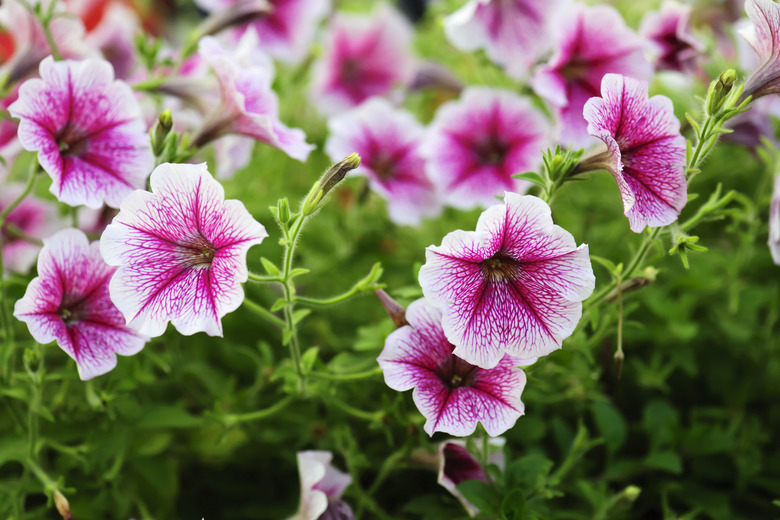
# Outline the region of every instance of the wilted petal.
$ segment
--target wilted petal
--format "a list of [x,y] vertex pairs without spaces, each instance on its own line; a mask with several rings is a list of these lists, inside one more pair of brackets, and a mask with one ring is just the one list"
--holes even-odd
[[780,93],[780,5],[771,0],[747,0],[745,7],[748,16],[754,25],[743,31],[742,34],[758,55],[760,65],[748,78],[745,82],[743,97],[751,95],[755,98],[771,94]]

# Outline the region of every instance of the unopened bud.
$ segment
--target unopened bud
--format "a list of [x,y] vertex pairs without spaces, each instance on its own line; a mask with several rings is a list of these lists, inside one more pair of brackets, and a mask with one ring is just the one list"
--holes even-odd
[[705,105],[706,113],[711,116],[720,111],[737,78],[735,69],[729,69],[721,73],[718,78],[711,83],[708,93]]
[[60,491],[56,490],[53,493],[53,495],[55,506],[59,514],[62,516],[63,520],[75,520],[70,508],[68,501],[64,495]]
[[405,317],[405,308],[392,298],[383,290],[380,289],[375,291],[375,293],[395,325],[399,328],[409,324]]
[[173,124],[172,115],[170,110],[165,110],[160,115],[151,132],[151,142],[153,151],[156,157],[161,156],[164,149],[165,149],[166,139],[172,130]]
[[641,492],[641,488],[637,486],[633,485],[629,485],[622,491],[620,495],[620,499],[629,503],[633,502],[637,499]]
[[327,201],[327,196],[344,178],[348,172],[358,167],[361,161],[360,157],[357,153],[353,153],[329,168],[325,173],[313,187],[304,201],[302,211],[304,216],[310,215],[322,207]]

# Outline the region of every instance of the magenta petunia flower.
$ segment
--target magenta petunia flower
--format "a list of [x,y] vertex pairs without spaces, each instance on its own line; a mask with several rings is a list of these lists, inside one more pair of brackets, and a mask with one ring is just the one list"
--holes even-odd
[[329,32],[324,46],[325,54],[314,64],[312,98],[322,113],[332,115],[356,106],[372,96],[388,96],[395,87],[405,85],[411,81],[414,67],[410,52],[412,33],[410,25],[397,11],[383,4],[369,16],[338,14],[331,17]]
[[56,62],[50,56],[41,62],[40,70],[41,78],[28,80],[20,87],[19,98],[8,108],[11,115],[20,119],[18,135],[23,147],[31,151],[37,151],[40,164],[53,180],[50,190],[59,200],[72,206],[86,205],[91,208],[98,208],[105,204],[116,208],[132,190],[143,186],[155,162],[140,109],[129,86],[121,81],[115,81],[111,66],[107,61],[91,59],[80,62],[70,61]]
[[624,207],[624,213],[629,219],[631,230],[638,233],[647,225],[651,227],[663,226],[676,221],[687,200],[687,183],[685,174],[686,142],[680,133],[680,125],[674,114],[671,100],[664,96],[648,97],[648,87],[647,82],[608,73],[602,81],[602,98],[592,98],[585,105],[584,116],[588,123],[588,132],[606,143],[608,150],[602,157],[604,168],[609,170],[617,181]]
[[482,48],[492,60],[503,66],[509,75],[518,79],[526,77],[531,67],[540,56],[550,49],[549,21],[558,4],[558,0],[547,0],[543,2],[531,0],[470,0],[465,6],[445,19],[444,24],[445,33],[449,41],[457,48],[466,51],[474,51]]
[[780,5],[771,0],[746,0],[745,9],[753,25],[741,33],[758,55],[760,63],[757,69],[751,73],[745,82],[743,97],[750,95],[756,98],[772,94],[780,93]]
[[604,5],[589,7],[573,3],[570,8],[558,14],[554,33],[557,37],[556,52],[547,64],[537,69],[531,84],[537,94],[548,101],[558,113],[560,129],[559,141],[566,145],[585,146],[590,140],[586,131],[586,124],[582,117],[582,108],[589,98],[598,95],[602,77],[607,73],[618,73],[641,79],[649,78],[653,69],[644,56],[644,43],[640,37],[626,26],[620,14],[613,7]]
[[[0,230],[0,246],[2,246],[2,258],[3,268],[16,272],[27,273],[35,263],[41,247],[21,238],[9,231],[9,226],[12,226],[23,233],[32,237],[41,238],[48,236],[55,230],[57,219],[56,208],[35,198],[28,196],[7,215],[3,226]],[[23,187],[14,185],[4,186],[0,189],[0,212],[4,209],[22,193]]]
[[247,280],[246,254],[250,247],[261,242],[267,235],[263,226],[252,218],[239,200],[225,200],[223,187],[207,171],[205,163],[198,165],[165,163],[156,168],[150,178],[152,193],[138,190],[126,198],[112,224],[107,227],[101,238],[101,251],[107,263],[119,267],[110,284],[111,298],[125,317],[129,326],[142,333],[154,337],[163,333],[169,320],[184,336],[203,331],[210,335],[222,335],[221,318],[238,307],[243,301],[244,295],[241,283]]
[[[467,450],[465,441],[457,439],[440,443],[438,449],[438,457],[439,461],[437,482],[459,500],[471,517],[477,516],[479,509],[465,498],[457,489],[457,485],[468,480],[479,480],[487,483],[487,474],[480,460]],[[491,438],[489,444],[496,450],[489,454],[489,462],[503,469],[505,465],[505,459],[503,449],[505,438]],[[477,449],[481,449],[481,445],[477,444]]]
[[355,516],[349,505],[340,499],[345,489],[353,480],[350,475],[340,471],[331,465],[332,453],[327,451],[304,451],[297,454],[297,458],[301,487],[301,498],[298,513],[289,520],[354,520]]
[[441,212],[442,206],[435,188],[425,172],[425,162],[419,154],[419,144],[424,132],[422,125],[408,112],[396,109],[384,99],[372,98],[356,108],[329,120],[330,135],[324,148],[334,162],[356,151],[361,157],[361,165],[353,172],[368,176],[371,188],[388,201],[388,211],[391,220],[397,224],[418,225],[422,217],[433,217]]
[[426,159],[429,176],[442,192],[445,204],[461,209],[469,209],[479,206],[486,207],[496,203],[496,196],[502,195],[505,190],[520,192],[527,188],[528,182],[512,178],[514,174],[532,170],[541,162],[542,150],[548,144],[549,126],[541,113],[532,107],[529,101],[510,92],[482,87],[470,87],[465,90],[459,100],[444,104],[438,110],[421,147],[421,152]]
[[768,243],[771,255],[775,264],[780,265],[780,175],[775,178],[773,195],[771,200],[769,222],[769,236]]
[[524,372],[516,367],[521,364],[521,360],[503,353],[491,369],[484,369],[465,361],[453,353],[456,349],[442,330],[442,313],[424,298],[411,303],[405,316],[409,323],[393,332],[387,337],[384,348],[378,359],[388,386],[396,391],[405,391],[414,388],[413,397],[415,404],[426,419],[424,430],[430,435],[439,430],[457,436],[467,436],[473,433],[479,421],[491,436],[498,436],[513,426],[525,409],[520,397],[526,381]]
[[443,313],[442,327],[447,338],[455,347],[454,354],[469,363],[487,369],[500,363],[505,353],[523,359],[545,355],[561,346],[561,342],[573,332],[581,316],[583,300],[592,293],[595,282],[586,244],[577,247],[571,234],[553,223],[549,206],[542,199],[507,192],[504,204],[494,205],[481,214],[474,232],[456,230],[445,236],[441,246],[429,246],[426,250],[426,262],[418,273],[424,296]]
[[665,1],[660,11],[652,11],[647,13],[642,21],[639,32],[645,38],[651,42],[655,61],[655,68],[659,70],[672,70],[689,73],[695,70],[696,60],[701,56],[705,49],[704,44],[692,34],[690,17],[692,9],[690,5],[685,5],[672,1]]
[[66,229],[45,240],[38,262],[38,276],[31,281],[23,298],[16,303],[13,316],[27,324],[33,338],[40,343],[55,341],[77,363],[80,379],[86,380],[108,372],[116,366],[116,354],[128,356],[138,353],[142,349],[147,338],[126,327],[124,319],[109,297],[109,279],[116,269],[107,265],[100,256],[98,242],[89,243],[83,232],[73,229]]

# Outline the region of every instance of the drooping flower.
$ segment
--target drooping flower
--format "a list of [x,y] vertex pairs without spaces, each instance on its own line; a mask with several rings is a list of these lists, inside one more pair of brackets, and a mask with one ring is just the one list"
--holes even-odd
[[40,71],[41,79],[30,79],[20,87],[19,98],[8,108],[11,115],[21,119],[18,134],[23,148],[37,152],[40,164],[53,180],[50,190],[59,200],[72,206],[86,205],[91,208],[98,208],[105,204],[116,208],[132,190],[144,186],[154,162],[140,108],[129,86],[121,81],[115,81],[111,65],[103,60],[91,59],[79,62],[71,61],[55,62],[50,56],[41,62]]
[[770,207],[769,228],[769,236],[768,243],[773,260],[775,264],[780,265],[780,174],[775,179],[774,189]]
[[745,9],[753,25],[741,33],[757,53],[760,63],[757,69],[752,72],[745,82],[743,97],[752,95],[754,99],[767,95],[780,93],[780,5],[771,0],[746,0]]
[[[2,258],[3,268],[20,273],[27,273],[35,262],[41,247],[18,236],[10,231],[11,227],[31,237],[42,238],[51,234],[56,226],[56,209],[50,205],[32,197],[28,196],[7,215],[0,233],[0,245],[2,249]],[[0,213],[20,195],[24,189],[20,186],[11,185],[0,188]]]
[[388,386],[396,391],[405,391],[414,388],[413,397],[415,404],[426,419],[424,430],[430,435],[439,430],[457,436],[467,436],[474,432],[479,421],[490,435],[497,436],[513,426],[525,409],[520,397],[526,381],[524,372],[516,367],[528,363],[509,355],[502,355],[490,369],[483,369],[464,360],[454,354],[456,347],[448,340],[442,327],[442,313],[424,298],[411,303],[405,316],[409,323],[393,332],[387,337],[384,348],[378,359]]
[[604,5],[588,7],[575,3],[556,17],[557,26],[554,32],[557,38],[554,48],[558,49],[547,64],[538,68],[531,82],[536,93],[550,103],[558,113],[560,130],[559,141],[566,145],[585,146],[590,140],[586,131],[586,124],[582,117],[583,106],[589,98],[598,95],[602,77],[607,73],[618,73],[641,79],[648,79],[652,72],[652,67],[644,56],[644,44],[640,37],[626,26],[620,14],[613,7]]
[[324,149],[335,162],[355,151],[361,156],[360,166],[354,172],[368,177],[371,188],[388,201],[388,211],[391,220],[398,224],[417,225],[423,217],[433,217],[441,212],[442,206],[435,188],[425,172],[425,162],[419,153],[419,144],[424,134],[423,126],[408,112],[396,109],[386,100],[373,97],[356,108],[329,120],[330,135]]
[[504,204],[494,205],[481,214],[474,232],[456,230],[445,236],[441,246],[429,246],[426,250],[426,262],[419,271],[419,281],[425,297],[443,313],[442,327],[447,338],[455,347],[453,353],[468,363],[487,369],[498,365],[506,353],[521,360],[545,355],[561,346],[561,341],[573,333],[582,311],[581,301],[591,295],[595,282],[586,244],[577,247],[571,234],[553,223],[549,206],[538,197],[521,195],[507,192]]
[[445,204],[461,209],[469,209],[479,206],[486,207],[496,203],[496,198],[506,190],[520,192],[525,190],[528,185],[527,181],[515,179],[512,175],[534,169],[542,160],[541,150],[546,146],[549,134],[549,126],[541,113],[532,107],[529,101],[510,92],[483,87],[470,87],[464,90],[459,100],[444,104],[438,110],[421,147],[421,152],[426,159],[429,176],[442,192]]
[[238,307],[243,301],[244,294],[241,283],[247,280],[246,254],[250,247],[261,242],[267,235],[263,226],[252,218],[239,200],[225,200],[223,187],[207,171],[205,163],[198,165],[165,163],[156,168],[150,178],[151,192],[136,190],[123,201],[119,213],[102,234],[100,247],[106,262],[119,268],[110,282],[111,298],[125,317],[129,326],[142,333],[154,337],[163,334],[169,320],[184,336],[203,331],[210,335],[222,335],[221,318]]
[[457,48],[466,51],[473,51],[483,48],[492,60],[503,66],[510,76],[520,79],[526,77],[531,67],[540,56],[550,48],[549,20],[559,2],[555,0],[541,2],[530,0],[470,0],[467,4],[444,20],[445,33],[449,41]]
[[612,173],[618,183],[624,208],[624,213],[629,219],[631,230],[640,233],[646,225],[653,227],[667,225],[676,220],[687,201],[687,183],[685,174],[686,142],[680,133],[680,124],[674,115],[672,102],[664,96],[648,97],[648,87],[647,82],[612,74],[606,74],[602,84],[602,97],[591,98],[584,107],[584,117],[588,122],[588,132],[606,143],[608,149],[599,160],[603,162],[603,167]]
[[329,30],[324,47],[326,52],[314,65],[314,81],[311,98],[323,114],[332,115],[356,106],[372,96],[388,96],[395,87],[406,85],[413,77],[413,63],[409,52],[412,34],[409,24],[397,11],[383,4],[369,16],[338,14],[331,17]]
[[125,326],[125,319],[109,298],[109,280],[116,269],[106,264],[101,257],[98,242],[89,243],[83,232],[73,229],[66,229],[45,240],[38,261],[38,276],[31,281],[23,298],[16,303],[13,316],[27,324],[33,338],[40,343],[55,341],[77,363],[80,379],[86,380],[108,372],[116,366],[116,354],[128,356],[138,353],[148,339]]
[[289,520],[354,520],[355,516],[349,505],[340,499],[345,489],[353,480],[350,475],[340,471],[331,465],[332,453],[327,451],[304,451],[297,454],[297,458],[301,487],[301,497],[298,513]]
[[[470,516],[474,517],[479,513],[479,509],[462,495],[457,489],[457,485],[468,480],[479,480],[483,482],[488,481],[485,469],[479,459],[467,450],[465,440],[454,439],[439,443],[438,454],[439,461],[437,482],[441,485],[460,501]],[[490,438],[489,447],[493,448],[488,459],[490,464],[494,464],[503,470],[505,463],[503,448],[505,442],[505,438]],[[477,449],[481,450],[481,446],[477,444]]]
[[642,21],[639,31],[641,35],[652,43],[656,70],[670,70],[682,72],[694,72],[697,58],[704,52],[706,46],[692,33],[690,18],[692,9],[690,5],[685,5],[672,1],[665,1],[660,11],[652,11],[647,13]]

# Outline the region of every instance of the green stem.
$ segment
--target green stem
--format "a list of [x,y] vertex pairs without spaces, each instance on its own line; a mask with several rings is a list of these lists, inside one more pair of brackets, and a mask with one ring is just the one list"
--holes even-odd
[[307,375],[319,378],[336,381],[352,381],[372,378],[382,373],[382,369],[379,367],[374,368],[374,369],[367,371],[350,374],[332,374],[321,372],[311,372]]
[[287,396],[270,407],[252,412],[241,414],[229,414],[224,416],[223,420],[226,425],[231,426],[239,423],[264,419],[272,416],[283,409],[291,403],[296,398],[293,396]]
[[[294,302],[318,306],[327,306],[342,302],[362,291],[357,288],[352,288],[347,292],[331,298],[325,299],[319,299],[300,296],[295,296],[293,299]],[[369,289],[374,291],[374,288]]]
[[293,317],[293,313],[295,301],[295,288],[291,276],[294,253],[298,237],[301,231],[305,218],[303,214],[299,214],[296,218],[291,229],[287,234],[287,240],[285,246],[285,253],[283,266],[282,279],[284,294],[284,299],[287,304],[284,309],[285,329],[289,336],[288,341],[291,354],[298,378],[301,393],[305,390],[305,376],[302,369],[300,347],[298,340],[296,326]]
[[52,0],[49,5],[47,12],[43,15],[36,11],[33,5],[32,5],[26,0],[19,0],[20,3],[41,23],[44,35],[50,48],[51,54],[55,61],[62,61],[62,56],[51,33],[50,24],[51,21],[54,17],[54,9],[56,5],[56,0]]
[[281,282],[280,278],[276,276],[272,276],[258,275],[250,272],[248,275],[248,279],[251,281],[261,283],[266,283]]
[[40,481],[44,485],[45,493],[48,494],[58,489],[58,485],[37,463],[34,459],[28,458],[26,461],[26,465],[31,471]]
[[333,403],[343,411],[357,418],[369,421],[375,421],[381,418],[383,415],[383,411],[368,412],[353,407],[337,398],[333,397],[328,401]]
[[282,328],[286,327],[286,322],[275,315],[260,305],[246,298],[245,297],[243,304],[255,312],[268,321]]

